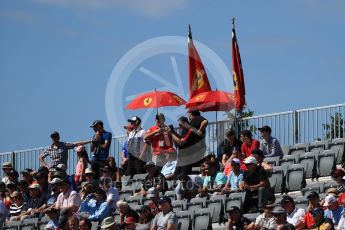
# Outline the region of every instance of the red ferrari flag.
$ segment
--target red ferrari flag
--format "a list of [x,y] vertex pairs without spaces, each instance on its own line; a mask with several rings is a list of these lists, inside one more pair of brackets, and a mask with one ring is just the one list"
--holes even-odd
[[232,63],[233,73],[234,93],[235,106],[237,110],[237,111],[241,111],[246,103],[245,100],[245,88],[244,77],[242,67],[241,59],[235,31],[234,21],[234,17],[233,19],[232,38]]
[[206,91],[211,91],[211,86],[210,86],[206,72],[196,48],[195,47],[193,43],[191,29],[190,25],[189,27],[188,40],[188,69],[189,87],[189,91],[190,99],[199,94]]

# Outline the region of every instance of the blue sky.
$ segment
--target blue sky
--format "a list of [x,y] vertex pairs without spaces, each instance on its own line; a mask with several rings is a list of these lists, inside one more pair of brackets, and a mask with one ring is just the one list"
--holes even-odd
[[[186,38],[189,22],[192,26],[194,39],[211,49],[231,69],[231,17],[236,16],[236,29],[242,58],[247,90],[247,104],[257,115],[340,103],[344,103],[345,67],[345,3],[341,1],[302,0],[282,1],[271,0],[265,1],[242,1],[152,0],[106,0],[102,1],[82,0],[5,0],[0,2],[0,101],[2,106],[0,124],[0,152],[29,148],[48,145],[50,141],[49,135],[52,130],[58,130],[64,140],[73,141],[91,138],[92,133],[88,125],[95,119],[104,119],[106,128],[111,129],[106,112],[105,94],[112,71],[121,58],[135,46],[150,39],[162,36],[181,36]],[[123,79],[122,98],[118,98],[122,106],[111,108],[127,117],[137,114],[143,116],[145,111],[124,111],[126,97],[161,87],[160,83],[144,74],[142,67],[169,81],[175,81],[171,58],[176,61],[185,93],[187,89],[187,57],[182,54],[163,53],[145,60],[133,69],[128,79]],[[226,87],[218,82],[220,76],[214,76],[210,70],[212,60],[207,60],[207,54],[200,52],[206,66],[212,86],[228,91],[233,91],[233,87]],[[117,120],[118,124],[124,124],[125,120]],[[112,130],[116,134],[122,130]],[[229,75],[229,84],[233,81]],[[150,118],[145,126],[151,123]]]

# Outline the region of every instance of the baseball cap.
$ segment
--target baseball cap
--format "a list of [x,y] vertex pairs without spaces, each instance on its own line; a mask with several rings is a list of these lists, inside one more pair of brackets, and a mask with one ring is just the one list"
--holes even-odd
[[54,184],[59,184],[63,182],[63,180],[59,178],[55,178],[49,183],[53,185]]
[[51,138],[56,137],[60,137],[59,133],[57,131],[53,131],[50,136]]
[[155,197],[158,192],[156,188],[154,187],[152,187],[148,189],[146,197],[151,198]]
[[337,200],[337,199],[334,195],[330,194],[331,195],[327,195],[325,199],[324,205],[322,206],[328,206],[333,203],[338,201]]
[[86,168],[85,170],[85,174],[94,174],[93,170],[90,168]]
[[288,202],[294,203],[294,200],[292,199],[293,198],[288,195],[283,195],[281,201],[281,203]]
[[93,122],[90,126],[91,128],[97,125],[98,124],[104,125],[102,124],[104,123],[100,120],[97,120],[93,121]]
[[264,131],[266,131],[271,132],[271,128],[270,127],[266,125],[267,126],[261,126],[263,127],[257,129],[261,132]]
[[239,207],[235,206],[233,206],[229,207],[230,208],[226,211],[229,213],[234,212],[240,212],[240,211]]
[[110,227],[115,224],[116,224],[116,223],[113,217],[108,217],[104,219],[103,220],[101,224],[101,229],[105,229]]
[[308,194],[307,199],[315,198],[319,198],[319,194],[315,191],[312,191]]
[[56,167],[56,169],[59,169],[65,171],[67,170],[67,168],[65,164],[58,164]]
[[250,156],[248,157],[244,160],[244,164],[257,164],[257,159],[256,161],[255,157]]
[[129,119],[128,118],[128,122],[132,122],[130,123],[134,122],[138,122],[141,123],[141,119],[137,116],[135,116],[133,117]]
[[155,163],[151,161],[150,161],[146,163],[144,167],[146,168],[150,168],[155,167]]
[[3,169],[8,168],[13,168],[12,164],[9,162],[4,162],[2,165],[2,167]]
[[29,173],[33,172],[33,170],[29,168],[24,169],[21,173],[22,175],[31,174]]
[[53,178],[61,178],[59,179],[64,180],[67,176],[66,172],[62,171],[55,171],[53,174]]
[[240,165],[240,160],[237,158],[233,158],[235,159],[232,159],[231,163],[234,163]]
[[32,189],[41,189],[41,186],[39,184],[35,183],[36,184],[32,184],[27,188]]
[[272,210],[272,214],[274,215],[278,215],[277,214],[279,215],[284,214],[286,213],[285,208],[284,210],[281,206],[277,206]]
[[160,197],[157,202],[160,203],[169,202],[167,203],[171,204],[171,199],[167,196],[164,195]]
[[337,188],[329,188],[326,192],[327,195],[332,194],[336,196],[338,195],[338,191]]
[[264,157],[264,156],[263,152],[259,149],[256,149],[252,150],[251,154],[254,155],[258,155],[260,157]]

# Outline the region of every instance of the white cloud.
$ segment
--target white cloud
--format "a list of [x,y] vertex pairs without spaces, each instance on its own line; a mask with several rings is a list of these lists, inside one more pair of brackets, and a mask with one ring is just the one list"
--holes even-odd
[[166,16],[176,10],[179,10],[185,8],[187,0],[34,0],[37,2],[42,4],[46,4],[63,7],[75,9],[101,10],[112,8],[119,9],[126,9],[134,12],[138,12],[148,16],[160,18]]

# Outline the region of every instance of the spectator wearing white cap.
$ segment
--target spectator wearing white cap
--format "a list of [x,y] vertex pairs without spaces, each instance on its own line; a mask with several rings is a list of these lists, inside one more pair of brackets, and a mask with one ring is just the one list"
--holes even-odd
[[326,195],[325,201],[323,206],[327,208],[324,212],[324,216],[327,218],[329,218],[333,221],[334,225],[338,225],[339,221],[344,213],[344,208],[343,206],[339,206],[337,199],[334,195],[328,195],[327,197]]
[[222,192],[225,193],[229,193],[236,192],[240,191],[240,183],[242,182],[243,178],[243,173],[240,168],[240,164],[241,164],[240,160],[238,158],[234,158],[231,162],[231,166],[232,170],[229,175],[227,182],[224,187]]
[[155,215],[159,213],[158,205],[157,201],[159,200],[159,194],[158,190],[154,187],[153,187],[148,190],[146,197],[150,199],[150,201],[148,203],[148,207],[149,207],[152,214]]
[[[250,205],[251,205],[250,201],[251,197],[258,195],[258,204],[257,206],[259,210],[263,210],[263,205],[268,201],[274,201],[274,194],[270,185],[266,171],[262,167],[257,165],[257,160],[252,156],[248,156],[244,161],[245,166],[246,164],[247,170],[243,174],[243,180],[240,185],[240,189],[246,191],[246,196],[245,209],[243,210],[247,211],[251,208]],[[251,207],[254,208],[256,207]]]
[[[68,150],[73,148],[79,145],[84,145],[89,143],[92,141],[84,141],[72,143],[62,142],[60,140],[60,135],[57,131],[53,131],[50,136],[52,141],[52,144],[40,154],[39,159],[42,165],[48,168],[56,166],[59,164],[63,164],[67,165],[68,161]],[[49,165],[44,161],[45,157],[49,156],[48,155],[50,156],[50,161]]]
[[21,214],[17,216],[16,220],[23,220],[27,218],[34,217],[38,217],[39,214],[39,210],[38,210],[45,202],[45,197],[41,190],[41,186],[38,184],[33,184],[29,186],[30,199],[29,200],[25,205]]

